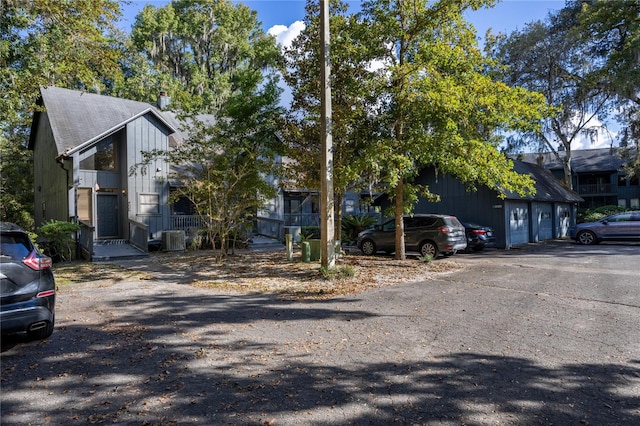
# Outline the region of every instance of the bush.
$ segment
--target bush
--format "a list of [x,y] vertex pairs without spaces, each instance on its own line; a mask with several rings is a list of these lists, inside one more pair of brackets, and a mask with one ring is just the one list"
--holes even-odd
[[305,227],[301,227],[301,240],[316,239],[320,239],[321,237],[321,230],[319,227],[311,226],[307,226]]
[[53,220],[39,227],[39,233],[41,240],[41,245],[45,254],[49,256],[55,261],[69,261],[75,258],[75,233],[80,230],[80,226],[75,223]]
[[613,214],[623,212],[629,210],[626,208],[614,205],[610,205],[608,206],[604,206],[593,209],[586,209],[578,213],[577,223],[595,222],[603,219]]
[[371,216],[363,215],[352,215],[343,218],[342,225],[342,235],[346,242],[355,242],[359,233],[377,223],[379,223],[377,219]]

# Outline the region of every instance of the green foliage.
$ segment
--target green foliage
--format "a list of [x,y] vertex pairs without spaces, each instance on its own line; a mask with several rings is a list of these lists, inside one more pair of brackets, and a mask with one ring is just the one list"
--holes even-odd
[[433,256],[429,254],[424,254],[426,255],[422,255],[417,258],[420,261],[426,263],[430,263],[434,260]]
[[60,221],[52,221],[46,223],[39,228],[39,235],[44,241],[42,244],[45,252],[55,260],[68,261],[74,259],[75,249],[75,233],[80,230],[80,226],[75,223]]
[[321,237],[321,230],[319,227],[313,226],[304,226],[306,227],[301,227],[301,231],[300,235],[301,241],[305,241],[311,239],[320,239]]
[[334,268],[329,268],[324,266],[320,268],[320,273],[323,279],[330,281],[331,280],[337,280],[349,278],[354,277],[355,273],[353,266],[349,265],[341,265]]
[[377,223],[378,223],[378,219],[372,216],[364,215],[351,215],[344,218],[342,222],[342,226],[343,238],[347,237],[345,241],[350,242],[355,242],[359,233]]
[[[171,94],[172,102],[180,110],[198,113],[217,113],[226,103],[228,98],[241,89],[247,80],[266,77],[273,79],[272,69],[278,60],[278,52],[274,38],[267,35],[262,30],[255,11],[250,10],[247,6],[227,0],[212,1],[200,0],[176,0],[162,7],[147,5],[138,15],[131,34],[132,47],[136,51],[144,54],[167,91]],[[138,66],[144,65],[138,57]]]
[[[25,229],[33,229],[34,225],[33,214],[33,188],[32,153],[22,143],[11,143],[9,139],[0,136],[0,220],[15,223]],[[14,141],[19,138],[10,138]]]
[[1,151],[0,156],[0,191],[1,219],[15,222],[26,228],[33,228],[33,203],[32,162],[27,146],[33,112],[39,108],[36,104],[40,86],[56,85],[62,87],[91,91],[105,91],[120,75],[117,59],[119,54],[111,36],[120,13],[119,2],[114,0],[72,1],[29,0],[1,0],[0,5],[0,134]]
[[587,209],[578,213],[577,223],[590,222],[595,222],[604,219],[604,218],[617,213],[626,211],[630,210],[626,208],[614,205],[610,205],[606,206],[602,206],[594,209]]

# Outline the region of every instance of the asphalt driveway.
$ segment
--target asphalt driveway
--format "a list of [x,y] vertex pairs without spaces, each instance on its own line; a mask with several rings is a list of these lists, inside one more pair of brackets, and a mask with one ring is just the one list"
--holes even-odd
[[166,280],[107,283],[94,282],[64,287],[58,297],[56,330],[50,340],[29,343],[11,338],[3,338],[1,364],[1,424],[76,424],[99,423],[138,424],[338,425],[353,424],[501,424],[619,425],[640,424],[640,245],[606,244],[588,248],[563,241],[516,250],[461,254],[451,258],[466,267],[427,281],[377,289],[356,295],[321,301],[294,302],[267,295],[230,295]]

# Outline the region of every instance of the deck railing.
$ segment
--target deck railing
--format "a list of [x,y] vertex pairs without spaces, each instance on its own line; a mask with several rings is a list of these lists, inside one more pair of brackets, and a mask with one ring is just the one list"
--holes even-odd
[[594,184],[578,185],[578,194],[583,195],[605,194],[612,193],[612,184]]

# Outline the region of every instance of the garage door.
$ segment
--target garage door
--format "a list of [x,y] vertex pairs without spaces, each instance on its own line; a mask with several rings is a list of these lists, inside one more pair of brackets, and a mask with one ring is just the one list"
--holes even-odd
[[510,209],[509,213],[510,223],[510,240],[507,244],[514,245],[525,244],[529,242],[529,226],[528,203],[510,203]]
[[538,236],[540,241],[552,239],[553,237],[553,223],[552,214],[553,206],[549,204],[538,204]]

